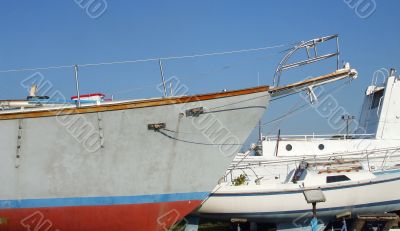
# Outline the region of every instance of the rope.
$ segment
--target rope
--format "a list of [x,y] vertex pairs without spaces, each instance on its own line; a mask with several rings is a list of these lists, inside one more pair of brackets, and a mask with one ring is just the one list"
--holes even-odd
[[216,146],[223,146],[228,145],[237,146],[241,146],[244,144],[232,143],[227,143],[229,144],[221,143],[207,143],[195,141],[181,139],[168,134],[162,131],[166,131],[173,132],[173,131],[165,129],[160,129],[158,132],[168,138],[185,143],[195,144],[199,145]]

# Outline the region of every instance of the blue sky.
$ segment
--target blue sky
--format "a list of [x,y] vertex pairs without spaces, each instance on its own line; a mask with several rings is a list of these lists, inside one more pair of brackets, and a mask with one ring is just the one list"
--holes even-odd
[[[196,1],[107,1],[107,8],[99,18],[93,19],[74,0],[54,1],[22,1],[2,1],[0,9],[0,70],[19,68],[91,63],[196,54],[280,45],[288,45],[301,40],[337,33],[341,36],[341,59],[350,62],[359,72],[359,78],[333,95],[341,105],[351,114],[358,116],[362,100],[362,95],[375,70],[384,67],[394,67],[400,70],[400,31],[398,13],[400,2],[395,0],[376,1],[376,8],[370,16],[364,19],[357,16],[357,9],[349,7],[346,1],[323,1],[319,0],[301,1],[214,1],[210,0]],[[223,89],[236,89],[258,85],[258,74],[261,84],[271,84],[273,73],[281,57],[280,49],[230,55],[164,61],[165,76],[176,76],[189,86],[191,93],[211,92]],[[157,62],[81,68],[80,73],[82,93],[103,92],[121,99],[161,96],[156,87],[160,80]],[[276,128],[281,128],[283,133],[325,133],[336,132],[314,110],[310,109],[278,124],[263,127],[264,133],[276,134]],[[26,93],[19,83],[35,72],[1,73],[0,98],[24,97]],[[73,70],[69,68],[41,72],[56,88],[68,96],[74,95]],[[262,121],[266,122],[286,112],[300,101],[298,95],[279,101],[274,101]],[[302,79],[312,74],[316,75],[334,71],[334,62],[315,67],[312,73],[293,71],[283,77],[287,83]]]

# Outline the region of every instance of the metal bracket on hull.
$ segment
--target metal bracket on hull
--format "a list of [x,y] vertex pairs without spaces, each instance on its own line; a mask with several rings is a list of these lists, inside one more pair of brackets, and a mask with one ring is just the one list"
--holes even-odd
[[384,226],[381,230],[389,230],[393,227],[397,227],[399,220],[399,216],[395,213],[387,213],[383,214],[367,214],[363,215],[363,214],[357,216],[352,226],[353,226],[351,230],[364,230],[368,229],[364,226],[371,226],[371,222],[372,223],[380,222],[384,224]]
[[307,94],[309,97],[310,103],[313,104],[317,101],[318,101],[318,99],[313,89],[313,86],[309,86],[307,90]]
[[165,129],[166,127],[166,123],[155,123],[153,124],[148,124],[148,130],[152,130],[155,131],[155,132],[160,130],[161,129]]
[[185,111],[186,117],[190,117],[190,116],[194,117],[198,117],[200,114],[204,114],[204,108],[202,107],[199,107],[195,108],[189,109]]
[[20,165],[21,151],[22,137],[23,121],[24,120],[20,119],[18,121],[18,133],[17,140],[16,155],[15,168],[18,168]]

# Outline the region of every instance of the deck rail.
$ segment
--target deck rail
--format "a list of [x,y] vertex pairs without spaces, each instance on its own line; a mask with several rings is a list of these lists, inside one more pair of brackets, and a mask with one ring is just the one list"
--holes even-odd
[[263,140],[269,141],[284,140],[308,140],[306,141],[312,140],[323,139],[336,140],[357,139],[362,139],[371,138],[375,137],[375,134],[371,133],[372,134],[324,134],[294,135],[290,135],[270,136],[265,136],[264,135]]

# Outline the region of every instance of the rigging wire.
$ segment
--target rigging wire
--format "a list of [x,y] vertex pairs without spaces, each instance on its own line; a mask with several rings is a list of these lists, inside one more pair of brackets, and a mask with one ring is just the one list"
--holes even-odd
[[[286,46],[284,43],[279,45],[269,46],[263,47],[246,49],[226,51],[221,52],[217,52],[198,54],[178,56],[159,57],[143,59],[129,60],[122,61],[104,62],[98,63],[78,64],[79,67],[88,67],[106,65],[108,65],[134,63],[144,62],[164,60],[172,60],[181,59],[194,58],[212,56],[222,55],[235,54],[249,52],[253,52],[272,49],[280,48]],[[64,65],[44,67],[28,68],[13,69],[5,70],[0,70],[0,73],[20,72],[27,71],[49,70],[54,69],[71,68],[75,66],[76,65]]]
[[[269,121],[262,124],[260,125],[263,127],[276,122],[286,119],[291,116],[292,116],[296,113],[302,111],[300,110],[306,107],[307,107],[308,110],[311,106],[309,103],[305,103],[292,110],[289,110],[287,113],[277,117]],[[345,86],[351,82],[351,80],[347,80],[349,81],[346,81],[336,88],[333,89],[327,92],[321,96],[319,97],[325,97],[326,95],[335,93],[340,90],[344,88],[344,86]],[[279,99],[290,96],[295,93],[292,93],[278,98],[275,99]],[[296,93],[300,93],[298,92],[294,92]]]
[[[235,62],[224,66],[219,68],[216,68],[207,72],[195,74],[190,76],[179,77],[178,80],[183,79],[187,80],[188,79],[199,79],[220,73],[227,70],[227,69],[236,68],[242,66],[244,62],[240,61],[241,62]],[[151,85],[146,85],[142,87],[131,88],[113,92],[108,93],[111,95],[115,95],[126,94],[128,93],[135,92],[157,86],[161,83],[155,83]],[[258,58],[252,59],[252,60],[258,63],[258,62],[263,61],[267,58],[272,57],[282,52],[279,52],[281,51],[278,52],[270,53],[266,55],[265,56],[264,54],[262,58]]]
[[[305,103],[301,105],[293,108],[286,113],[271,120],[265,123],[261,124],[261,128],[277,122],[287,119],[292,116],[301,111],[301,109],[305,109],[304,108],[308,109],[312,106],[308,103]],[[318,97],[324,97],[328,95],[329,94],[335,93],[340,90],[344,88],[345,85],[351,82],[351,80],[350,80],[343,83],[336,88],[332,89],[321,95]],[[164,128],[163,130],[172,133],[193,134],[198,134],[196,133],[184,131],[176,131]],[[208,114],[214,112],[210,110],[232,105],[234,104],[226,104],[226,105],[210,108]],[[242,102],[252,100],[265,96],[257,96],[259,97],[254,97],[240,102]],[[238,132],[243,130],[233,130],[230,132]],[[302,102],[302,99],[298,100]],[[209,134],[213,134],[215,133],[211,133]],[[299,93],[301,92],[296,92]],[[259,126],[258,124],[257,127]]]
[[[199,73],[198,75],[186,76],[183,78],[188,79],[198,79],[201,77],[206,77],[211,75],[212,74],[217,74],[227,70],[228,69],[234,68],[242,66],[246,62],[240,61],[239,62],[235,62],[230,64],[228,64],[222,67],[216,68],[213,70],[208,71],[203,73]],[[279,50],[278,52],[270,53],[269,53],[265,55],[264,54],[262,58],[256,58],[251,60],[255,62],[253,63],[258,63],[262,61],[265,61],[267,57],[272,57],[281,53]]]

